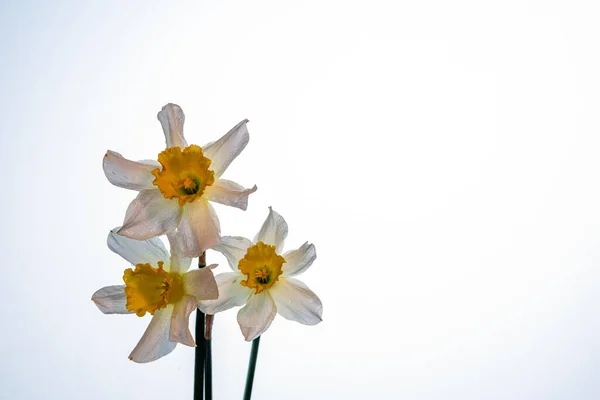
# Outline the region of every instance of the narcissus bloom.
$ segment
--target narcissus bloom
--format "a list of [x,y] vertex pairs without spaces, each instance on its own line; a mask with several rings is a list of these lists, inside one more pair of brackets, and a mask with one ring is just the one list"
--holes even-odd
[[134,313],[141,317],[148,313],[153,315],[148,327],[129,357],[133,361],[142,363],[156,360],[170,353],[178,343],[195,346],[194,340],[189,329],[189,314],[196,309],[198,300],[217,299],[218,289],[212,270],[216,265],[187,272],[192,259],[184,256],[178,231],[171,232],[168,236],[171,247],[171,256],[159,238],[140,241],[134,240],[117,234],[114,229],[109,235],[107,241],[109,248],[135,266],[125,270],[123,277],[125,285],[107,286],[94,293],[92,299],[104,314],[129,314]]
[[267,330],[277,313],[287,319],[308,325],[314,325],[322,321],[322,304],[319,298],[303,283],[293,277],[302,273],[308,269],[316,258],[316,251],[314,245],[307,242],[298,249],[281,254],[288,231],[287,223],[279,214],[270,209],[269,214],[253,241],[243,237],[224,236],[220,244],[212,248],[222,253],[226,257],[233,272],[216,275],[220,295],[217,300],[200,301],[198,308],[208,314],[214,314],[236,306],[246,305],[238,311],[237,319],[245,339],[251,341]]
[[242,121],[217,141],[201,147],[193,144],[188,146],[183,134],[184,114],[180,107],[174,104],[168,104],[157,114],[165,135],[167,148],[158,155],[158,162],[150,161],[135,162],[124,158],[118,153],[108,150],[103,161],[103,168],[106,176],[111,183],[120,187],[140,192],[127,209],[123,225],[118,233],[133,239],[143,240],[165,234],[176,228],[180,231],[185,255],[189,257],[196,257],[220,241],[220,224],[215,211],[209,202],[211,201],[247,210],[248,196],[258,188],[247,189],[232,181],[219,178],[229,165],[241,152],[250,140],[246,126],[247,120]]

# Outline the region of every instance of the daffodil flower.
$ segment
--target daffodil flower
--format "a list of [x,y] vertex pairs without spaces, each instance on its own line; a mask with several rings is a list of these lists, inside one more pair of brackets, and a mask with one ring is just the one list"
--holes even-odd
[[157,115],[163,129],[167,148],[158,155],[158,162],[152,161],[137,162],[126,159],[116,152],[108,151],[103,159],[103,168],[106,176],[111,183],[119,187],[139,191],[138,195],[128,207],[122,227],[118,233],[133,239],[143,240],[165,234],[177,228],[181,232],[184,254],[189,257],[196,257],[220,241],[220,223],[210,201],[247,210],[248,196],[258,188],[247,189],[232,181],[220,178],[230,164],[241,152],[250,140],[246,126],[247,120],[242,121],[218,140],[201,147],[193,144],[188,146],[183,134],[184,114],[180,107],[174,104],[167,104]]
[[194,347],[195,343],[189,328],[189,315],[197,306],[198,300],[218,299],[218,289],[211,269],[217,265],[187,272],[192,260],[183,254],[180,236],[176,230],[168,234],[171,250],[171,256],[160,239],[156,238],[140,241],[134,240],[117,234],[116,229],[111,231],[107,239],[108,247],[136,267],[126,269],[123,276],[125,285],[107,286],[94,293],[92,299],[100,310],[106,314],[129,314],[134,313],[141,317],[148,313],[153,315],[149,325],[139,342],[129,356],[131,360],[142,363],[154,361],[170,353],[178,343]]
[[288,231],[288,226],[284,219],[270,208],[270,213],[253,241],[243,237],[224,236],[220,244],[212,248],[225,256],[233,272],[218,274],[216,278],[220,295],[217,300],[199,301],[199,309],[208,314],[215,314],[233,307],[244,305],[238,312],[237,319],[245,339],[251,341],[266,331],[277,313],[287,319],[307,325],[314,325],[322,321],[322,304],[319,298],[303,283],[293,277],[302,273],[308,269],[316,258],[316,251],[314,245],[307,242],[298,249],[281,254]]

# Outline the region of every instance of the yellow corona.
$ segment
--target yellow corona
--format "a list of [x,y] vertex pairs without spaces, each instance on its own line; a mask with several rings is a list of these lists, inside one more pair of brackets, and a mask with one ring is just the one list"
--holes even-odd
[[274,283],[278,281],[279,277],[282,273],[282,267],[286,260],[275,252],[275,246],[268,245],[260,241],[248,249],[246,254],[239,262],[238,267],[241,272],[246,275],[247,279],[240,282],[242,285],[254,290],[259,293],[273,286]]
[[158,155],[158,162],[162,165],[162,169],[158,168],[154,169],[152,173],[155,177],[153,185],[157,186],[166,199],[170,199],[177,198],[180,205],[193,201],[202,196],[206,187],[211,185],[215,182],[214,173],[210,168],[211,160],[205,157],[200,146],[195,145],[191,145],[182,149],[178,147],[167,148]]
[[147,311],[153,315],[155,311],[164,308],[169,304],[177,303],[183,296],[183,280],[181,275],[167,272],[163,268],[163,262],[159,260],[157,269],[148,264],[137,264],[134,271],[130,268],[124,271],[123,279],[126,285],[125,292],[127,298],[126,309],[135,312],[139,317],[144,316]]

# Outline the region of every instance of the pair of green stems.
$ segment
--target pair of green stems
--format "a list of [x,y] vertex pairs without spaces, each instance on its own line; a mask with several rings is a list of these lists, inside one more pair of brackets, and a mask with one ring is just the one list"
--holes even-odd
[[[214,315],[206,315],[197,309],[196,328],[195,333],[197,345],[195,352],[194,391],[194,400],[212,400],[212,327]],[[253,340],[243,400],[250,400],[251,396],[258,352],[260,340],[260,336]],[[199,259],[199,268],[206,268],[206,258],[204,252]]]

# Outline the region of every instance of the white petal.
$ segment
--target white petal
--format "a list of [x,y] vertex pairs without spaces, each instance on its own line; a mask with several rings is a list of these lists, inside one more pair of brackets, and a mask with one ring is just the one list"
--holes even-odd
[[162,261],[169,264],[169,254],[160,238],[153,238],[145,240],[136,240],[117,234],[119,227],[115,227],[108,235],[107,240],[107,244],[110,249],[133,265],[140,264],[150,263],[156,266],[158,261]]
[[217,141],[208,144],[203,147],[203,154],[212,161],[211,164],[210,169],[214,171],[216,178],[220,177],[233,160],[238,156],[245,147],[249,140],[249,136],[246,124],[249,120],[243,120]]
[[198,300],[216,300],[219,296],[219,292],[215,278],[213,274],[212,269],[216,267],[216,263],[210,266],[190,271],[185,274],[183,278],[184,280],[184,292],[193,296]]
[[93,294],[92,299],[98,308],[105,314],[128,314],[133,312],[127,310],[126,305],[127,300],[125,292],[125,285],[117,285],[113,286],[109,286],[101,288]]
[[260,293],[252,295],[245,306],[238,312],[237,319],[241,329],[242,333],[247,341],[251,341],[266,331],[273,320],[277,312],[276,306],[268,291],[264,291]]
[[254,239],[254,243],[260,241],[267,244],[276,246],[276,250],[281,250],[283,247],[285,239],[288,233],[288,227],[286,222],[283,217],[273,210],[272,207],[269,207],[269,214],[267,217],[260,230]]
[[196,345],[193,337],[189,329],[189,316],[197,307],[197,300],[192,296],[184,296],[174,307],[171,319],[169,338],[170,342],[178,342],[191,347],[195,347]]
[[181,236],[181,234],[177,228],[166,235],[169,241],[171,254],[170,271],[178,273],[182,273],[187,272],[192,262],[192,258],[185,256],[183,252],[183,246]]
[[249,189],[246,189],[235,182],[223,179],[217,179],[213,185],[207,187],[203,195],[205,198],[211,201],[245,210],[247,209],[248,201],[248,196],[258,190],[256,185]]
[[322,321],[322,303],[315,293],[309,289],[306,285],[297,279],[280,277],[278,282],[273,285],[269,290],[270,293],[277,306],[277,312],[285,318],[291,320],[307,325],[315,325]]
[[177,146],[182,149],[188,146],[183,134],[183,128],[185,117],[181,108],[177,105],[171,103],[164,106],[158,114],[157,116],[162,126],[164,132],[167,148]]
[[158,189],[153,190],[145,190],[141,191],[128,207],[123,225],[118,232],[119,234],[133,239],[140,240],[147,239],[164,234],[177,227],[181,218],[182,208],[176,199],[166,199]]
[[162,166],[158,161],[149,159],[145,159],[143,160],[139,160],[138,163],[154,167],[155,170],[157,168],[162,169]]
[[185,205],[179,228],[182,240],[184,254],[189,257],[199,257],[203,252],[219,243],[220,239],[220,224],[214,208],[204,199],[200,198],[193,202]]
[[225,256],[232,270],[239,273],[238,266],[240,260],[246,255],[248,248],[252,247],[253,243],[249,239],[239,236],[223,236],[219,244],[211,248],[221,253]]
[[134,362],[143,363],[154,361],[172,352],[177,343],[169,341],[170,325],[172,312],[174,307],[171,303],[165,308],[156,311],[149,325],[137,345],[128,357]]
[[316,258],[316,250],[314,245],[306,242],[299,249],[287,252],[283,256],[286,261],[283,266],[283,276],[293,276],[301,274],[309,268]]
[[154,188],[152,183],[155,178],[151,171],[155,169],[155,166],[133,161],[126,159],[118,153],[108,150],[103,159],[103,169],[107,178],[113,185],[127,189],[140,191],[141,190]]
[[241,274],[232,272],[228,273],[223,273],[216,276],[216,281],[218,286],[219,296],[217,300],[207,300],[199,301],[198,306],[202,312],[213,315],[219,312],[224,311],[236,306],[240,306],[245,304],[252,291],[252,290],[240,284],[241,281],[245,280],[245,276]]

